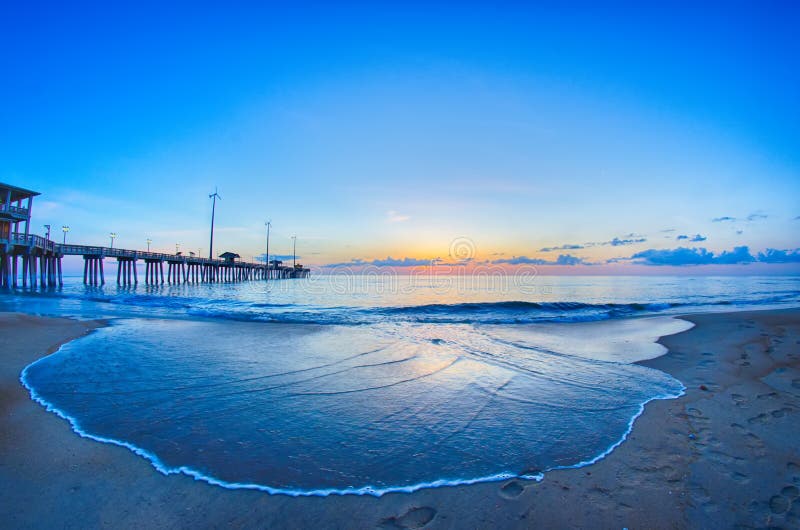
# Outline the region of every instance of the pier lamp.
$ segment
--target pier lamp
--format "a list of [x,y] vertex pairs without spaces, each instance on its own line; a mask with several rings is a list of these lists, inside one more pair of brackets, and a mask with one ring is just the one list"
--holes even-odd
[[296,243],[297,237],[298,236],[294,235],[290,237],[293,241],[293,269],[296,265]]
[[147,251],[150,252],[150,246],[152,242],[152,241],[149,237],[146,241],[147,245]]
[[110,248],[114,249],[113,248],[114,239],[117,237],[117,234],[113,232],[112,232],[108,235],[110,235],[111,245],[110,243]]
[[176,256],[179,252],[179,245],[180,247],[179,243],[176,243],[175,248],[176,246]]
[[69,233],[70,227],[68,226],[64,225],[62,226],[63,236],[63,244],[65,244],[66,240],[66,235],[68,231]]
[[46,240],[50,241],[51,225],[49,224],[45,224],[47,225],[43,225],[46,230]]

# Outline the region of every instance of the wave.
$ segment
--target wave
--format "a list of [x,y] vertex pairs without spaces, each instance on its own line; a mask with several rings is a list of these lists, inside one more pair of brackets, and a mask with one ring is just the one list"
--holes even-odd
[[105,294],[94,292],[75,292],[51,294],[35,294],[31,296],[74,304],[79,312],[85,309],[83,302],[96,304],[103,316],[150,316],[162,318],[184,318],[296,324],[341,325],[358,325],[393,322],[460,324],[525,324],[529,323],[594,321],[654,314],[676,314],[682,311],[712,311],[717,308],[759,307],[800,303],[800,291],[785,291],[778,293],[757,292],[751,297],[723,299],[715,295],[696,294],[690,299],[677,299],[655,302],[618,302],[596,303],[573,301],[531,301],[517,300],[486,302],[435,303],[418,305],[330,306],[311,303],[270,302],[241,299],[222,298],[217,296],[206,297],[155,293],[150,294],[123,292]]

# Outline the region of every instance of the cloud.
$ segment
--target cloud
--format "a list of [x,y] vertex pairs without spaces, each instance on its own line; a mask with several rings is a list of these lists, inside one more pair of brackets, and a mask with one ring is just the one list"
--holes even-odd
[[[275,254],[270,253],[269,257],[270,261],[275,259],[283,261],[292,260],[293,255],[289,255]],[[265,258],[265,254],[261,254],[254,257],[259,261],[263,261]],[[296,259],[300,260],[302,256],[298,255],[297,254]]]
[[676,249],[651,249],[636,253],[630,258],[634,263],[657,266],[677,266],[723,264],[729,264],[750,263],[755,261],[747,246],[739,246],[730,251],[725,251],[718,255],[703,248],[688,248],[680,247]]
[[387,217],[387,221],[391,223],[403,222],[409,220],[410,218],[409,216],[400,214],[394,210],[390,210],[386,213]]
[[341,267],[364,266],[373,265],[371,266],[402,267],[427,266],[440,261],[438,258],[432,260],[420,259],[407,257],[400,259],[396,259],[388,256],[384,259],[363,260],[365,259],[355,258],[348,262],[333,263],[324,265],[322,267]]
[[737,264],[748,263],[756,261],[750,252],[748,246],[735,247],[732,251],[724,251],[719,255],[716,258],[715,262],[719,264]]
[[793,220],[798,221],[796,220],[800,220],[800,216],[796,216]]
[[647,241],[645,237],[641,237],[630,239],[621,239],[616,237],[610,241],[602,243],[600,244],[604,245],[617,246],[622,246],[641,243]]
[[545,247],[540,249],[540,252],[549,252],[559,250],[572,250],[583,249],[584,247],[583,245],[573,244],[565,244],[560,246],[554,247]]
[[712,219],[712,222],[731,222],[736,221],[736,218],[728,216],[722,216],[724,217],[719,217]]
[[736,229],[736,234],[739,235],[741,235],[743,232],[743,230],[739,229],[737,231]]
[[645,237],[640,235],[631,233],[622,238],[616,237],[609,241],[595,242],[589,242],[585,243],[585,247],[604,246],[623,246],[641,243],[648,241]]
[[763,214],[759,213],[752,213],[754,214],[750,214],[747,218],[748,223],[749,222],[766,219],[768,218],[768,215]]
[[681,234],[676,237],[676,240],[687,240],[693,242],[699,242],[706,241],[708,237],[697,234],[693,235],[695,236],[684,235],[686,234]]
[[758,254],[758,261],[766,263],[800,263],[800,249],[788,250],[781,250],[768,248],[766,251]]
[[674,228],[668,228],[670,229],[666,229],[659,231],[663,233],[669,233],[674,232],[677,230]]
[[545,265],[573,266],[576,265],[588,265],[592,264],[587,262],[582,258],[567,254],[561,254],[556,259],[551,261],[539,258],[532,258],[525,256],[516,256],[512,258],[501,259],[492,261],[493,264],[506,264],[517,265],[522,264]]

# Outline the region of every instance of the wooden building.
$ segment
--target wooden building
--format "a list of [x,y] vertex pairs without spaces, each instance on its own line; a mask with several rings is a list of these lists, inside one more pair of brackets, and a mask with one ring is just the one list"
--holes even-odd
[[22,286],[36,286],[38,281],[43,286],[54,286],[61,283],[61,255],[54,242],[40,236],[31,234],[30,222],[33,203],[33,198],[41,194],[37,192],[6,184],[0,183],[0,287],[17,287],[20,274]]

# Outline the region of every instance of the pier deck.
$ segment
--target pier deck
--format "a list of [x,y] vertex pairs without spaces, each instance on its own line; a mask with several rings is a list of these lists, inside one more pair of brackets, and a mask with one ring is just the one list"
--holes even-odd
[[[12,232],[7,239],[0,238],[0,253],[3,257],[2,285],[12,287],[17,287],[18,271],[17,259],[22,259],[22,284],[25,288],[29,280],[32,287],[36,287],[38,278],[42,286],[63,285],[61,260],[65,256],[82,256],[84,260],[84,283],[91,285],[101,285],[105,283],[104,260],[108,258],[117,259],[117,283],[121,285],[133,285],[139,282],[137,265],[139,260],[145,261],[144,282],[148,284],[179,283],[208,283],[274,279],[302,278],[309,275],[309,268],[281,266],[227,259],[212,259],[193,256],[97,246],[61,244],[37,235]],[[167,263],[166,275],[163,267]]]

